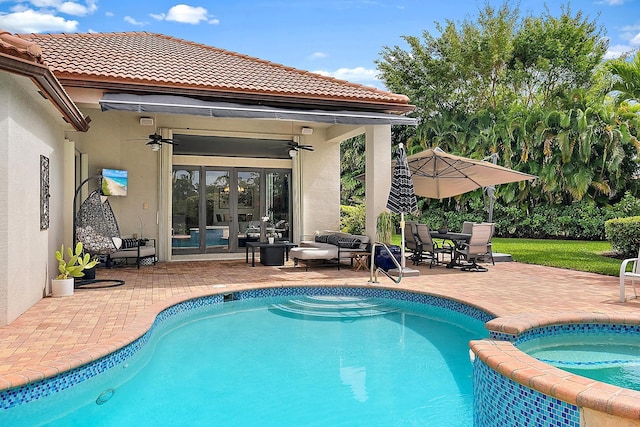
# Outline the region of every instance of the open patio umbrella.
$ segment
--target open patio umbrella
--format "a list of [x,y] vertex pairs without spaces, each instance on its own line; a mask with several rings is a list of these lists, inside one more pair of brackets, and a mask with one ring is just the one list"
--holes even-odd
[[482,160],[476,160],[450,154],[437,147],[407,157],[407,161],[413,183],[415,194],[429,198],[442,199],[459,195],[479,188],[520,181],[535,179],[536,176],[517,171]]
[[408,166],[403,144],[401,143],[398,148],[397,155],[397,160],[394,167],[392,181],[386,208],[401,215],[400,230],[401,228],[401,264],[402,270],[405,270],[406,262],[404,254],[405,248],[405,236],[404,232],[405,226],[404,214],[417,211],[417,202],[413,184]]

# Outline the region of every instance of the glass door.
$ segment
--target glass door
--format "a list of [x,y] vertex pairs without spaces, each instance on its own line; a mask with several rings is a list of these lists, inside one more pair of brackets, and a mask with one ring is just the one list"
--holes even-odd
[[[290,240],[291,233],[290,190],[290,171],[286,170],[200,167],[174,167],[173,174],[172,240],[172,255],[186,254],[243,251],[247,242],[258,241],[263,237],[262,232],[273,233],[278,240]],[[269,218],[264,224],[260,223],[263,217]]]
[[230,228],[233,227],[233,204],[230,203],[231,197],[231,185],[232,179],[229,171],[221,170],[213,170],[205,169],[205,182],[206,190],[205,201],[206,205],[205,212],[205,221],[204,225],[206,238],[204,240],[204,253],[216,252],[229,250],[229,244]]
[[200,172],[199,168],[174,168],[172,175],[173,190],[172,193],[172,253],[190,253],[199,252],[200,203]]
[[262,172],[254,170],[239,170],[236,175],[237,187],[237,191],[235,199],[237,210],[237,247],[242,248],[246,247],[246,242],[259,241],[261,237],[261,230],[260,226],[261,214],[261,184]]
[[277,240],[291,241],[291,231],[290,227],[291,221],[290,202],[290,180],[291,174],[287,171],[266,171],[266,211],[269,218],[269,223],[267,231],[273,233]]

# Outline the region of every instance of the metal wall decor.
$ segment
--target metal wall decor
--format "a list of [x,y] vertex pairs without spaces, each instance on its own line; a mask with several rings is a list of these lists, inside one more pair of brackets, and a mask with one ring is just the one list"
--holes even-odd
[[49,200],[50,196],[49,191],[50,184],[49,173],[49,158],[42,155],[40,157],[40,229],[45,230],[49,228],[50,220],[50,215]]

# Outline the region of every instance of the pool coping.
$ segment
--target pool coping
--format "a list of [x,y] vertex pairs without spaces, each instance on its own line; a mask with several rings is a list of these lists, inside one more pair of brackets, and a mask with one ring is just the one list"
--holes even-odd
[[[502,339],[472,340],[469,345],[475,357],[500,374],[524,386],[574,405],[618,417],[640,421],[640,392],[586,378],[560,369],[538,360],[519,350],[511,341]],[[533,329],[557,325],[578,324],[640,325],[640,316],[632,313],[611,314],[576,311],[567,312],[510,316],[499,317],[487,322],[486,326],[489,331],[498,335],[516,336]]]

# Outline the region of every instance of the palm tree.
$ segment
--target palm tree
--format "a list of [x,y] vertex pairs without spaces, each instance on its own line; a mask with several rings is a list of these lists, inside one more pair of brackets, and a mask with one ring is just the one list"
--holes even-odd
[[640,103],[640,52],[639,50],[630,62],[623,58],[613,60],[607,63],[607,68],[613,75],[613,80],[610,88],[613,97],[617,105],[625,101],[633,100]]

